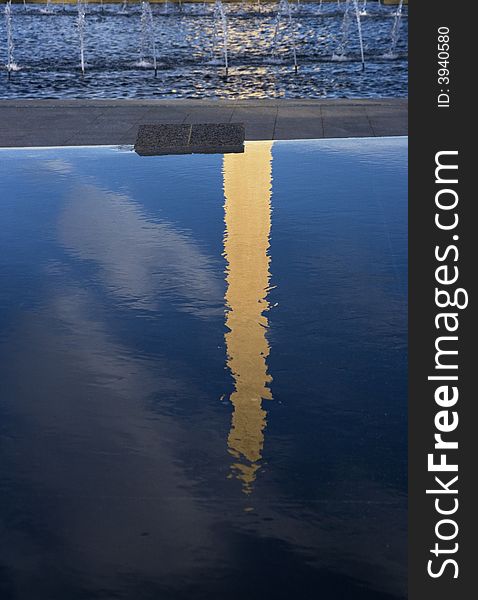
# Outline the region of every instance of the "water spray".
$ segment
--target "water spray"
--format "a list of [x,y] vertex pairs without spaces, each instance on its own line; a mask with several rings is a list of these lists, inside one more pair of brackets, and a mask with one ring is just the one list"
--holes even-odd
[[78,13],[77,22],[77,26],[79,39],[80,61],[80,65],[82,76],[86,75],[85,74],[84,44],[85,25],[86,11],[85,7],[82,0],[78,0],[77,5]]
[[292,49],[295,75],[298,71],[298,66],[296,44],[296,33],[292,18],[292,12],[288,0],[281,0],[276,18],[273,38],[272,43],[272,54],[274,58],[277,58],[278,41],[280,32],[280,28],[284,17],[287,22],[287,26],[292,30]]
[[10,80],[12,71],[17,70],[17,67],[15,63],[13,54],[14,50],[13,34],[12,17],[11,4],[11,0],[8,0],[5,6],[4,12],[5,20],[5,24],[7,36],[7,62],[6,66],[7,68],[8,80]]
[[388,50],[383,57],[392,59],[396,57],[396,50],[400,35],[401,22],[402,18],[403,6],[404,0],[400,0],[397,10],[396,10],[393,24],[391,32],[391,38],[390,45]]
[[213,16],[214,16],[213,47],[213,53],[217,34],[217,23],[219,23],[222,32],[223,44],[223,54],[224,58],[225,74],[227,78],[229,71],[228,42],[228,28],[227,17],[221,0],[216,0],[214,7],[214,11]]
[[363,40],[361,23],[360,8],[359,10],[358,0],[353,0],[355,10],[357,25],[359,39],[361,56],[362,70],[363,72],[365,69],[365,64],[364,53]]
[[145,64],[146,44],[146,37],[149,37],[153,61],[154,76],[157,77],[157,65],[156,50],[153,15],[149,1],[143,1],[141,4],[141,34],[140,57],[140,65]]

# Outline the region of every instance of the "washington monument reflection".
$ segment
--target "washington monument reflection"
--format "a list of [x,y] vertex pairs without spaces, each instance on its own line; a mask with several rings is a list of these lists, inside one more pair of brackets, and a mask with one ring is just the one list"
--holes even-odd
[[263,400],[273,398],[269,386],[272,379],[267,370],[267,358],[269,354],[269,346],[266,336],[269,321],[265,315],[269,307],[268,296],[270,276],[269,268],[270,258],[268,254],[271,223],[272,142],[260,143],[247,144],[245,153],[224,155],[225,222],[224,253],[227,263],[226,324],[228,331],[225,336],[227,355],[227,364],[234,380],[235,389],[230,398],[234,409],[228,441],[228,448],[235,461],[232,467],[233,473],[243,484],[243,492],[250,493],[258,471],[263,448],[267,414],[262,405]]

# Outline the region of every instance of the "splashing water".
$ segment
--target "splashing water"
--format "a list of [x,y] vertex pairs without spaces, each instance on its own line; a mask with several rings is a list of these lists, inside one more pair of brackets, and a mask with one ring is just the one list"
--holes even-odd
[[355,11],[358,32],[360,47],[362,70],[366,69],[365,68],[364,50],[363,41],[361,22],[361,18],[360,11],[358,3],[358,0],[353,0]]
[[140,61],[135,65],[141,67],[147,67],[151,66],[149,62],[146,59],[147,43],[148,38],[153,60],[153,64],[152,64],[154,71],[156,77],[157,73],[157,69],[156,46],[155,41],[153,15],[149,1],[143,1],[141,4],[141,28],[140,51]]
[[213,15],[214,19],[213,34],[213,44],[212,53],[214,53],[218,34],[218,25],[221,31],[223,44],[223,53],[226,76],[228,75],[229,66],[228,49],[228,28],[227,17],[221,0],[216,0],[214,7],[214,11]]
[[295,71],[297,74],[298,67],[296,45],[296,31],[292,19],[292,14],[290,5],[288,0],[280,0],[279,7],[275,22],[275,25],[272,43],[272,55],[275,60],[277,60],[277,55],[279,44],[280,32],[282,23],[285,21],[286,25],[292,31],[292,51]]
[[401,21],[402,20],[403,4],[404,0],[400,0],[395,16],[391,32],[391,38],[390,45],[388,51],[384,54],[384,58],[393,59],[397,58],[397,54],[396,51],[398,42],[400,37]]
[[80,62],[80,67],[83,76],[85,73],[84,42],[86,10],[84,5],[82,1],[78,0],[77,7],[78,12],[77,23],[78,34],[79,40]]
[[367,0],[363,0],[363,2],[362,6],[360,10],[360,15],[362,16],[366,16],[367,14]]
[[396,11],[395,14],[396,16],[400,16],[402,15],[404,0],[400,0]]
[[[111,8],[104,0],[105,17],[100,16],[100,0],[93,8],[84,0],[78,14],[76,0],[73,7],[66,2],[67,20],[54,0],[55,14],[51,17],[39,14],[38,8],[27,3],[27,13],[11,0],[11,16],[13,24],[14,59],[30,72],[39,71],[30,84],[24,76],[17,80],[14,73],[5,95],[18,97],[44,80],[48,88],[39,93],[46,95],[72,96],[76,94],[109,95],[108,86],[122,96],[150,94],[153,87],[153,65],[158,64],[158,76],[164,63],[165,71],[159,86],[163,95],[213,94],[217,85],[221,94],[246,94],[260,81],[260,94],[278,94],[276,85],[299,97],[303,90],[304,95],[337,94],[357,95],[381,92],[379,80],[383,78],[388,86],[384,93],[405,93],[408,15],[406,3],[379,7],[367,0],[368,17],[361,18],[366,67],[375,74],[372,82],[359,77],[361,49],[357,35],[356,8],[362,9],[365,0],[342,0],[339,12],[335,1],[329,4],[322,0],[322,14],[318,17],[319,0],[312,8],[301,1],[301,13],[296,14],[296,0],[276,0],[276,4],[264,5],[262,18],[256,12],[256,0],[243,0],[245,15],[240,14],[241,25],[237,32],[233,30],[240,5],[231,6],[222,0],[222,10],[227,18],[227,28],[223,27],[220,3],[182,5],[187,14],[194,13],[195,20],[179,16],[176,9],[168,15],[161,15],[163,7],[155,7],[152,0],[140,0],[134,9],[130,1],[126,4],[130,18],[116,18],[114,28],[109,17],[120,14],[123,0]],[[23,28],[22,18],[29,26],[32,19],[56,45],[58,37],[58,53],[31,43],[25,44],[18,27]],[[14,60],[7,58],[7,27],[3,16],[4,54],[0,67],[7,81],[7,62],[11,71],[15,70]],[[229,67],[229,77],[237,72],[238,76],[225,88],[209,71],[213,63],[219,75],[224,76],[224,66]],[[56,74],[59,56],[62,68],[77,76],[68,88]],[[144,1],[150,4],[156,34],[150,40]],[[304,64],[304,78],[293,78],[292,70],[299,60]],[[97,41],[111,34],[114,41],[108,53]],[[73,28],[70,36],[61,34],[67,21]],[[217,28],[213,53],[210,57],[213,25]],[[321,76],[309,83],[309,73],[321,70]],[[317,17],[307,23],[309,13]],[[399,78],[403,82],[401,90],[396,83]],[[173,41],[164,47],[162,39]],[[331,62],[331,57],[344,63]],[[206,72],[201,83],[201,70]]]
[[7,36],[7,62],[6,66],[9,79],[12,71],[18,71],[19,69],[18,65],[15,63],[13,53],[14,53],[13,30],[12,19],[11,4],[11,0],[8,0],[5,6],[4,12],[5,18],[5,25]]
[[282,17],[287,11],[285,4],[285,0],[280,0],[279,6],[275,21],[274,32],[272,42],[272,55],[275,59],[277,56],[278,42],[280,27],[282,21]]
[[351,13],[352,3],[355,12],[360,48],[360,52],[362,68],[363,71],[365,67],[364,51],[360,12],[358,0],[346,0],[342,25],[340,35],[340,40],[337,48],[332,57],[332,60],[337,61],[344,61],[348,60],[347,53],[348,45],[349,47],[350,35]]
[[350,18],[350,0],[347,0],[344,11],[344,15],[341,27],[339,43],[336,50],[332,56],[332,60],[339,61],[343,61],[348,59],[346,54],[349,42]]
[[46,5],[43,9],[42,7],[39,12],[43,14],[53,14],[54,12],[51,0],[47,0]]

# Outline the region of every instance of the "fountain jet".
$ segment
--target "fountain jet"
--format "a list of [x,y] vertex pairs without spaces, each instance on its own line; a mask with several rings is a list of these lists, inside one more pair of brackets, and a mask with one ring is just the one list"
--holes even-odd
[[383,55],[385,59],[386,58],[392,59],[397,57],[396,51],[398,42],[400,37],[401,22],[402,18],[403,8],[403,4],[404,0],[400,0],[398,7],[396,11],[392,28],[391,32],[391,36],[390,45],[388,51]]
[[154,32],[154,28],[153,15],[149,1],[143,1],[141,5],[141,31],[140,54],[140,66],[146,65],[145,54],[146,56],[146,39],[149,38],[150,46],[152,54],[153,62],[154,76],[157,77],[157,67],[156,48]]
[[362,71],[365,70],[365,66],[364,51],[362,31],[361,22],[361,15],[359,7],[358,0],[353,0],[355,11],[357,26],[358,33],[360,46],[361,59],[362,67]]
[[337,49],[333,54],[332,59],[338,61],[343,61],[347,60],[346,52],[349,44],[350,32],[351,11],[352,1],[355,13],[360,47],[360,51],[362,70],[366,69],[365,68],[364,49],[361,23],[360,10],[358,0],[346,0],[340,36],[340,40]]
[[12,18],[11,4],[11,0],[8,0],[5,6],[4,12],[5,20],[5,25],[7,37],[7,62],[6,66],[8,75],[8,79],[10,79],[12,71],[17,71],[18,67],[15,62],[13,54],[14,52],[13,31]]
[[292,49],[295,73],[298,73],[298,67],[296,45],[296,31],[292,19],[292,12],[288,0],[281,0],[276,18],[272,46],[272,54],[275,59],[277,59],[278,42],[280,35],[281,24],[285,21],[287,27],[291,29],[292,45]]
[[85,22],[86,14],[86,10],[82,0],[78,0],[77,5],[78,12],[77,21],[77,25],[79,41],[80,61],[80,66],[82,74],[84,77],[85,71],[84,46]]
[[218,25],[220,26],[223,42],[223,51],[225,71],[226,78],[228,75],[229,68],[228,45],[228,26],[227,17],[221,0],[216,0],[214,7],[214,11],[213,16],[214,20],[213,37],[213,46],[212,51],[214,54]]

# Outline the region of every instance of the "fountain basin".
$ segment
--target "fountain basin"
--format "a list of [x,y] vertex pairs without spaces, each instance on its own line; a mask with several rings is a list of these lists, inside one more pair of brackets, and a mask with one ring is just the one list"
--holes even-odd
[[[11,74],[10,83],[3,88],[2,98],[201,98],[341,98],[406,97],[408,81],[406,10],[403,17],[397,47],[391,55],[383,57],[389,50],[395,8],[371,5],[362,21],[366,75],[361,73],[361,53],[358,37],[352,27],[347,50],[348,61],[338,64],[332,58],[336,50],[344,13],[331,4],[321,7],[316,2],[292,7],[292,27],[282,27],[277,45],[273,46],[278,4],[244,5],[226,4],[228,78],[224,80],[225,70],[224,42],[217,36],[214,44],[214,4],[187,3],[167,11],[164,5],[152,4],[154,50],[149,31],[145,37],[141,16],[141,4],[127,6],[127,13],[119,3],[105,6],[87,3],[84,33],[84,49],[85,77],[79,77],[80,54],[76,7],[67,4],[65,10],[55,5],[53,15],[42,15],[35,4],[12,5],[13,25],[14,61],[20,68],[20,72]],[[0,37],[6,40],[5,22],[0,22]],[[294,77],[294,64],[299,65],[298,73]]]

